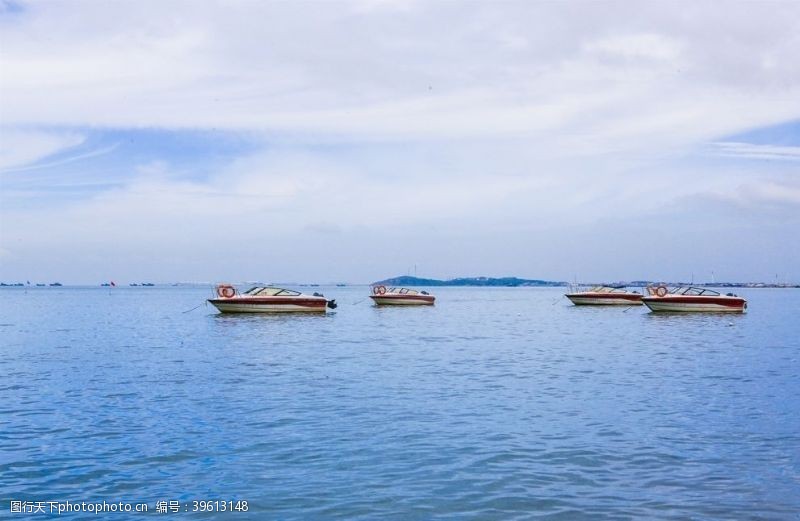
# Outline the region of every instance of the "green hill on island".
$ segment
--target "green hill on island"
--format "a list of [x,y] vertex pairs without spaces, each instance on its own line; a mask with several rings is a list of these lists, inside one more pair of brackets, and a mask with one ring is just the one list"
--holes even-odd
[[489,277],[472,277],[458,278],[447,280],[429,279],[410,276],[399,276],[380,281],[375,284],[379,284],[397,286],[474,286],[497,287],[553,287],[566,286],[567,282],[541,280],[535,279],[525,279],[514,277],[491,278]]

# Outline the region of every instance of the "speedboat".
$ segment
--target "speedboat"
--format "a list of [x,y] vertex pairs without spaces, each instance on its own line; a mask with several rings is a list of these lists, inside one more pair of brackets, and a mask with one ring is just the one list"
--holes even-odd
[[334,300],[329,300],[319,293],[308,295],[292,290],[269,286],[255,286],[241,294],[232,284],[217,284],[216,289],[217,298],[207,300],[222,313],[270,313],[293,312],[318,312],[325,313],[328,308],[335,309],[337,305]]
[[642,295],[636,292],[627,291],[624,287],[616,286],[598,285],[585,290],[574,290],[564,295],[575,305],[642,305]]
[[656,287],[648,287],[649,295],[642,298],[643,303],[654,312],[718,312],[741,313],[745,312],[747,308],[747,303],[745,299],[732,293],[723,295],[716,291],[706,288],[687,286],[669,288],[663,285]]
[[369,296],[372,298],[376,305],[433,305],[435,300],[434,296],[425,291],[420,291],[412,289],[400,287],[393,287],[387,288],[382,285],[377,285],[372,288],[373,294]]

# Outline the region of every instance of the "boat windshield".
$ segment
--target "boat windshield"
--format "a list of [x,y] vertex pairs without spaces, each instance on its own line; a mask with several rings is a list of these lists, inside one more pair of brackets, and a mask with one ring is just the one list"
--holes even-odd
[[721,294],[719,292],[705,288],[693,287],[679,287],[672,290],[669,292],[677,295],[696,296],[718,296]]
[[302,294],[296,291],[273,287],[253,287],[244,293],[245,295],[252,296],[297,296]]
[[398,294],[402,294],[415,295],[419,294],[419,291],[411,289],[405,288],[396,287],[392,287],[387,290],[387,293]]
[[682,289],[681,287],[676,287],[672,286],[668,287],[662,284],[657,285],[650,285],[646,287],[646,291],[650,296],[654,296],[658,295],[658,291],[660,287],[666,288],[666,294],[679,294],[678,291]]
[[627,291],[623,288],[618,287],[602,286],[595,286],[590,289],[589,292],[598,293],[627,293]]

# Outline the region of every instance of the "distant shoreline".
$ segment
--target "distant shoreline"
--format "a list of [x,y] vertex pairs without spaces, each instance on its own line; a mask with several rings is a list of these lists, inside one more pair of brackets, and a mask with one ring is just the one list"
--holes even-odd
[[[563,281],[554,281],[513,277],[492,278],[488,277],[464,277],[445,280],[420,278],[411,276],[399,276],[371,283],[327,283],[275,282],[266,285],[307,287],[334,286],[338,287],[384,285],[398,286],[453,287],[568,287],[574,284]],[[762,288],[783,289],[799,289],[800,284],[788,283],[740,282],[706,282],[700,283],[684,282],[638,281],[621,281],[610,283],[615,286],[634,287],[641,287],[662,285],[669,286],[684,286],[758,289]],[[0,282],[2,288],[97,287],[113,288],[109,283],[81,284]],[[212,282],[167,282],[163,283],[142,283],[120,284],[116,288],[135,287],[193,287],[214,286]],[[573,285],[586,286],[608,285],[610,282],[581,282]],[[255,284],[263,284],[250,281],[238,283],[242,285]]]
[[[374,284],[401,286],[444,286],[467,287],[569,287],[570,283],[562,281],[552,281],[536,279],[525,279],[514,277],[491,278],[487,277],[480,277],[458,278],[446,280],[428,279],[409,276],[401,276],[382,280]],[[800,288],[800,284],[775,284],[759,282],[733,282],[701,283],[650,281],[620,281],[612,284],[628,287],[644,287],[654,285],[736,288]],[[608,284],[609,283],[578,283],[583,286],[590,286]]]

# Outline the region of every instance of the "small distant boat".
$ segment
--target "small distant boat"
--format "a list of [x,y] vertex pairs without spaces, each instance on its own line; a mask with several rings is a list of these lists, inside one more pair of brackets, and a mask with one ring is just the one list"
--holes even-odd
[[319,312],[324,313],[329,308],[334,310],[337,306],[335,300],[328,300],[322,294],[316,293],[308,295],[292,290],[268,286],[255,286],[241,294],[232,284],[217,284],[216,289],[217,298],[207,300],[221,312],[226,313],[271,313],[294,312]]
[[44,287],[47,285],[43,283],[36,283],[36,286],[39,287]]
[[723,295],[716,291],[706,288],[687,286],[669,288],[663,285],[656,287],[648,287],[648,296],[643,297],[642,302],[654,312],[715,312],[744,313],[748,307],[745,299],[732,293]]
[[576,289],[565,295],[574,305],[641,305],[643,296],[636,292],[627,291],[624,287],[619,286],[600,285],[584,290]]
[[370,295],[376,305],[433,305],[435,301],[435,297],[427,292],[401,287],[393,287],[387,288],[381,284],[372,288],[373,295]]
[[50,284],[51,287],[60,287],[63,285],[59,282],[55,282]]

